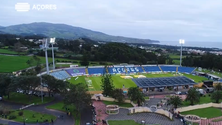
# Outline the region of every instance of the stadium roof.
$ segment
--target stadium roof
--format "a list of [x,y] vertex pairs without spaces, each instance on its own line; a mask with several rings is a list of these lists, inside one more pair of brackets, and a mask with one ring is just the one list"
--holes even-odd
[[136,84],[137,86],[142,88],[157,87],[175,86],[191,85],[197,84],[195,82],[188,78],[183,76],[178,76],[180,77],[170,77],[154,78],[136,78],[132,79]]

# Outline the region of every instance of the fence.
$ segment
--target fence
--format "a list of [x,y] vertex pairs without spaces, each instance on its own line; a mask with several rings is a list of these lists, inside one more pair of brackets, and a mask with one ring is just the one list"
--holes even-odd
[[[134,108],[129,108],[129,114],[137,113],[148,112],[152,112],[150,108],[146,107],[132,107]],[[171,119],[172,120],[173,119],[173,115],[169,112],[165,110],[161,109],[157,109],[157,110],[153,112],[159,114],[160,114],[165,116]]]
[[21,110],[22,110],[31,106],[35,105],[33,102],[32,104],[25,106],[21,108],[18,109]]
[[218,104],[219,103],[206,103],[208,104],[203,104],[191,106],[178,108],[177,107],[176,112],[180,111],[178,112],[183,112],[192,110],[206,108],[210,107],[221,108],[222,107],[222,103]]

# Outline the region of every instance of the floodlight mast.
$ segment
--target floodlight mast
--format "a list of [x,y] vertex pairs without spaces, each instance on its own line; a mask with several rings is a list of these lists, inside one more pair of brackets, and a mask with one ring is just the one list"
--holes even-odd
[[182,66],[182,46],[185,42],[185,40],[184,39],[180,39],[179,42],[181,45],[180,60],[180,66]]
[[49,74],[49,70],[48,61],[48,56],[47,52],[48,44],[48,39],[46,39],[48,38],[44,39],[43,46],[43,50],[45,51],[46,65],[47,74]]
[[50,42],[52,45],[52,52],[53,64],[53,69],[55,69],[54,54],[54,51],[53,44],[55,44],[55,38],[50,38]]

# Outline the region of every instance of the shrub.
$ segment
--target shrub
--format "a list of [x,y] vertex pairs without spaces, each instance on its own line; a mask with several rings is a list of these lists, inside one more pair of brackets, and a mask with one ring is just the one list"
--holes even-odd
[[9,115],[9,120],[16,119],[16,116],[12,115],[10,117]]
[[23,115],[23,111],[21,111],[17,113],[19,114],[17,115],[22,116]]

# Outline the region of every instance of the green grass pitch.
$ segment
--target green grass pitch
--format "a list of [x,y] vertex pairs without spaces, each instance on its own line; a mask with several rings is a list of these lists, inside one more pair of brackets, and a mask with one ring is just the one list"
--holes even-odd
[[[100,76],[84,77],[86,76],[78,76],[78,79],[75,78],[77,77],[72,77],[69,81],[70,83],[75,84],[82,83],[87,84],[86,80],[84,79],[90,79],[92,82],[92,86],[90,87],[89,88],[90,91],[97,91],[101,90],[101,81],[102,77]],[[136,87],[136,84],[130,79],[124,79],[119,76],[121,75],[112,75],[113,85],[114,83],[115,88],[123,88],[123,84],[125,87],[125,88]],[[142,74],[144,75],[148,78],[167,77],[173,77],[174,75],[175,74],[168,73],[166,74]],[[131,75],[132,77],[134,76],[132,75]]]

